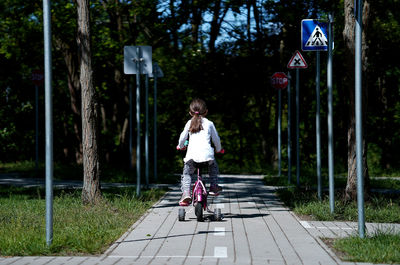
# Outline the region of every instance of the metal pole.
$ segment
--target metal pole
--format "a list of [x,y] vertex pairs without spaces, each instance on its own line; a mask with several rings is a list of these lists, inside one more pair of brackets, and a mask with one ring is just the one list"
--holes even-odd
[[133,108],[132,104],[133,100],[133,95],[132,89],[133,91],[132,85],[131,78],[129,78],[129,155],[130,153],[129,160],[129,167],[132,171],[133,165]]
[[35,85],[35,167],[36,171],[38,170],[39,152],[39,98],[39,91],[38,85]]
[[137,131],[137,144],[136,153],[137,157],[136,158],[137,180],[137,187],[136,192],[138,197],[140,195],[141,185],[140,181],[141,179],[141,160],[140,139],[141,132],[140,111],[140,86],[141,64],[141,60],[140,47],[137,47],[137,58],[136,62],[137,66],[136,85],[137,85],[136,90],[136,109]]
[[281,89],[279,89],[278,92],[278,169],[278,175],[280,178],[281,174]]
[[327,74],[328,99],[328,150],[329,184],[329,192],[330,210],[332,214],[334,211],[334,166],[333,143],[333,115],[332,96],[332,92],[333,88],[332,85],[332,28],[333,18],[331,14],[329,14],[328,45],[328,51]]
[[362,160],[363,154],[362,110],[362,41],[362,0],[357,0],[356,13],[355,38],[355,103],[356,125],[356,152],[357,184],[357,191],[358,213],[358,229],[360,238],[365,238],[365,229],[364,206],[364,199],[363,186],[364,188],[363,164]]
[[46,241],[48,246],[52,245],[53,237],[53,137],[52,92],[52,67],[51,34],[51,6],[50,0],[43,0],[43,13],[44,35],[44,53],[45,75],[45,112],[46,120],[45,118],[46,144]]
[[321,200],[322,187],[321,174],[321,157],[320,130],[320,51],[317,51],[316,54],[316,99],[317,103],[316,114],[316,146],[317,162],[316,160],[317,168],[317,180],[318,188],[317,186],[318,196],[319,200]]
[[288,74],[288,89],[287,87],[288,93],[288,126],[287,130],[288,134],[288,182],[290,185],[291,181],[291,85],[291,76],[289,71]]
[[300,109],[299,108],[299,70],[300,69],[296,68],[296,171],[297,185],[299,188],[300,184],[300,153],[299,134],[299,113]]
[[157,181],[157,81],[158,71],[158,67],[156,67],[154,78],[154,124],[153,128],[154,132],[154,144],[153,142],[154,151],[153,156],[154,154],[154,164],[153,162],[154,170],[154,180]]
[[149,83],[148,85],[149,78],[147,73],[145,76],[145,123],[145,175],[146,187],[148,187],[149,183],[149,115],[148,96],[148,90]]

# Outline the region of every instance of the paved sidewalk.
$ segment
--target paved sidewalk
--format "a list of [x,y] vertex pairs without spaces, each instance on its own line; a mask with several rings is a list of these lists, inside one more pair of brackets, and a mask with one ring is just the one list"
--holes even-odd
[[274,194],[274,188],[263,185],[261,176],[246,176],[224,175],[221,179],[224,190],[222,194],[212,200],[212,208],[216,207],[221,208],[225,218],[221,221],[214,221],[207,219],[203,222],[197,222],[192,207],[187,207],[186,221],[178,222],[178,209],[177,202],[180,197],[180,192],[177,187],[171,191],[137,222],[101,256],[89,257],[24,257],[0,258],[0,264],[85,264],[196,264],[356,264],[342,262],[327,248],[319,238],[321,231],[346,231],[351,229],[338,229],[343,225],[326,224],[325,227],[339,227],[331,230],[322,228],[323,224],[315,222],[300,222],[295,215],[282,204]]

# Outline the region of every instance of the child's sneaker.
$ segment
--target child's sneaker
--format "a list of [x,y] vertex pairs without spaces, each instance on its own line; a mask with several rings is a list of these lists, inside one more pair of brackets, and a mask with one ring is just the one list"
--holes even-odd
[[189,193],[184,192],[182,195],[181,200],[180,198],[179,205],[182,206],[189,206],[191,202],[191,197]]
[[210,185],[209,195],[214,196],[218,196],[219,194],[223,189],[221,186],[217,185],[212,185],[211,187]]

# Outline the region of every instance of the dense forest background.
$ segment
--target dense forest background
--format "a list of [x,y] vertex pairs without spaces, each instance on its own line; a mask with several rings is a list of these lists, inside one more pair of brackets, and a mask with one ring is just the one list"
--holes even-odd
[[[153,46],[153,62],[157,62],[165,76],[158,80],[158,163],[161,174],[181,171],[182,157],[175,149],[179,135],[189,117],[187,108],[194,97],[201,97],[208,103],[209,117],[215,124],[227,153],[219,162],[223,173],[260,173],[277,165],[277,91],[270,86],[270,77],[275,72],[288,72],[287,64],[295,50],[301,50],[300,35],[302,18],[326,19],[330,11],[334,16],[333,82],[335,161],[336,173],[347,172],[347,132],[350,109],[349,90],[354,89],[354,83],[349,82],[346,73],[348,63],[342,34],[344,27],[344,1],[201,0],[180,1],[176,0],[108,1],[93,0],[90,5],[94,79],[99,105],[101,162],[108,167],[129,168],[129,86],[134,85],[135,77],[123,74],[123,47],[129,45]],[[32,70],[43,69],[43,18],[41,1],[1,0],[0,8],[0,162],[35,160],[35,88],[31,78]],[[370,2],[370,17],[366,29],[368,66],[365,86],[368,90],[368,104],[364,106],[367,119],[364,125],[364,135],[368,145],[368,164],[370,172],[378,174],[399,168],[400,149],[400,65],[397,53],[400,46],[400,0]],[[82,143],[79,68],[79,52],[77,46],[77,8],[74,0],[52,0],[54,142],[54,158],[56,163],[82,164]],[[315,164],[315,52],[301,52],[310,67],[300,71],[300,133],[302,166],[313,168]],[[326,52],[321,52],[321,85],[322,167],[327,168],[327,121]],[[287,93],[283,90],[283,167],[287,169]],[[44,160],[44,92],[41,86],[39,95],[40,123],[40,157]],[[150,79],[150,132],[152,132],[153,80]]]

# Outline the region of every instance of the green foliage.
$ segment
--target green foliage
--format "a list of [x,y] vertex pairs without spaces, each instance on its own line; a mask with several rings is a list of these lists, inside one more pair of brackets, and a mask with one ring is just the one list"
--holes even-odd
[[[162,1],[148,0],[143,1],[90,1],[92,44],[95,85],[99,98],[101,157],[103,163],[128,169],[129,161],[129,88],[136,79],[123,73],[123,48],[127,45],[148,45],[153,47],[153,61],[158,63],[164,72],[164,77],[158,80],[158,159],[159,171],[165,174],[180,171],[182,164],[181,155],[175,152],[176,141],[186,121],[190,118],[187,114],[188,104],[193,97],[203,97],[209,105],[209,118],[215,122],[227,155],[219,159],[221,172],[236,172],[265,173],[272,167],[276,169],[277,151],[277,94],[270,86],[269,76],[278,71],[287,71],[286,64],[295,50],[299,49],[300,18],[326,18],[331,11],[335,14],[334,85],[334,114],[335,166],[345,172],[347,165],[347,131],[349,111],[349,90],[352,85],[346,82],[345,47],[341,37],[343,29],[343,1],[261,1],[247,13],[246,1],[222,1],[219,13],[218,36],[215,47],[209,47],[213,24],[209,22],[216,9],[216,1],[208,1],[189,5],[184,1],[172,1],[172,6]],[[30,76],[33,69],[43,68],[43,43],[42,6],[38,1],[4,0],[0,5],[0,54],[0,162],[34,160],[35,149],[34,112],[34,91]],[[398,169],[400,138],[400,103],[396,100],[400,95],[400,69],[393,52],[399,45],[398,1],[371,1],[371,14],[368,29],[369,64],[367,85],[369,97],[365,135],[369,145],[369,157],[370,169],[375,176]],[[52,2],[54,148],[55,161],[62,163],[81,163],[80,97],[78,61],[79,57],[76,42],[76,2],[57,0]],[[301,71],[300,86],[300,137],[302,165],[311,167],[315,162],[315,53],[304,53],[309,69]],[[42,161],[44,157],[44,92],[40,87],[39,100],[39,153]],[[321,78],[321,123],[326,116],[326,81]],[[287,129],[286,89],[283,94],[283,132]],[[153,83],[151,78],[149,99],[151,118],[154,102]],[[326,76],[324,52],[321,59],[321,76]],[[327,145],[322,144],[322,161],[327,161]],[[259,21],[255,19],[255,7],[262,14]],[[292,135],[294,136],[294,107],[292,107]],[[321,139],[327,139],[326,129],[323,125]],[[286,146],[288,141],[283,133],[282,146]],[[150,132],[154,122],[150,117]],[[285,147],[282,159],[287,159]],[[247,14],[252,23],[247,25]],[[228,13],[222,18],[225,7]]]

